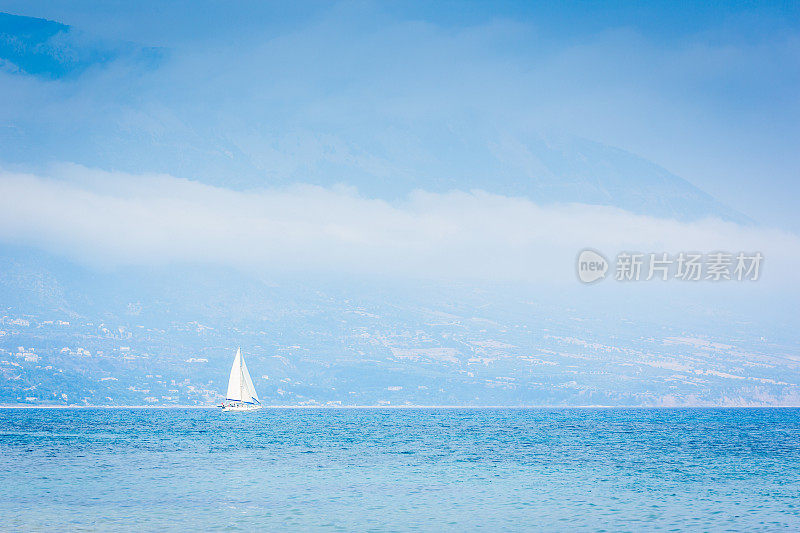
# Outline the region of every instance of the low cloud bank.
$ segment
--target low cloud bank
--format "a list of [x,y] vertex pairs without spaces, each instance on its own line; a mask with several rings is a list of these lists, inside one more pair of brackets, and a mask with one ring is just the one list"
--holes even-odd
[[796,235],[775,230],[743,226],[714,219],[688,223],[637,215],[616,208],[577,204],[542,206],[525,199],[500,196],[479,191],[436,194],[418,191],[397,203],[361,197],[356,190],[298,185],[287,189],[236,191],[164,175],[135,175],[94,170],[69,164],[45,176],[0,171],[0,242],[37,247],[89,265],[143,265],[194,262],[228,265],[248,269],[288,271],[295,270],[378,275],[558,282],[575,280],[574,263],[577,251],[588,246],[601,251],[610,259],[623,250],[676,253],[682,251],[763,252],[766,268],[762,281],[797,284],[796,264],[800,258],[800,240]]

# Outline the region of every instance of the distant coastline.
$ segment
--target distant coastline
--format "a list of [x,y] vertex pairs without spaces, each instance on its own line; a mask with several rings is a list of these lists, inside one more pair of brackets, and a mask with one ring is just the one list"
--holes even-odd
[[[391,409],[395,410],[410,409],[456,409],[473,410],[496,409],[546,409],[550,410],[565,409],[615,409],[638,410],[668,410],[691,409],[800,409],[800,405],[759,405],[737,406],[690,405],[680,406],[645,406],[583,405],[565,406],[543,405],[530,405],[516,406],[504,405],[482,406],[446,405],[343,405],[339,406],[329,405],[264,405],[263,409],[313,409],[326,410],[349,409]],[[128,406],[114,405],[0,405],[0,409],[112,409],[147,409],[151,410],[186,409],[219,409],[218,405],[132,405]]]

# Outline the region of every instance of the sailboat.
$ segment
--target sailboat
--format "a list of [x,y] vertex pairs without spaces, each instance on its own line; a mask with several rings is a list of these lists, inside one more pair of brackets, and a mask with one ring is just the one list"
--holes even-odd
[[245,362],[240,347],[237,352],[231,369],[225,402],[220,406],[226,411],[250,411],[259,409],[262,407],[259,400]]

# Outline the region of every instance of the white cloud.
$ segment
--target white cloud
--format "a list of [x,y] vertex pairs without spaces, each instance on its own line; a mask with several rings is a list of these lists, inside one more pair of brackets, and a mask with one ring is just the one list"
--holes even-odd
[[164,175],[135,175],[102,171],[71,165],[58,168],[48,176],[0,172],[0,241],[35,246],[89,264],[166,264],[176,262],[212,263],[261,270],[363,273],[380,275],[536,281],[574,280],[573,263],[578,250],[590,246],[612,256],[623,250],[676,253],[680,251],[761,251],[769,268],[765,279],[796,285],[795,263],[800,259],[800,238],[790,233],[755,227],[745,227],[714,219],[688,223],[631,214],[616,208],[578,204],[541,206],[526,199],[501,196],[478,191],[435,194],[419,191],[396,203],[362,197],[353,189],[296,185],[286,189],[236,191]]

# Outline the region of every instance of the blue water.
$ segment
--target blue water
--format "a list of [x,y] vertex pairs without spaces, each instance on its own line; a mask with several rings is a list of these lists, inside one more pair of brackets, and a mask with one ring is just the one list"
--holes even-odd
[[209,410],[103,409],[0,409],[0,530],[309,530],[585,530],[800,530],[800,410],[796,409],[318,409],[266,409],[256,413],[234,414]]

